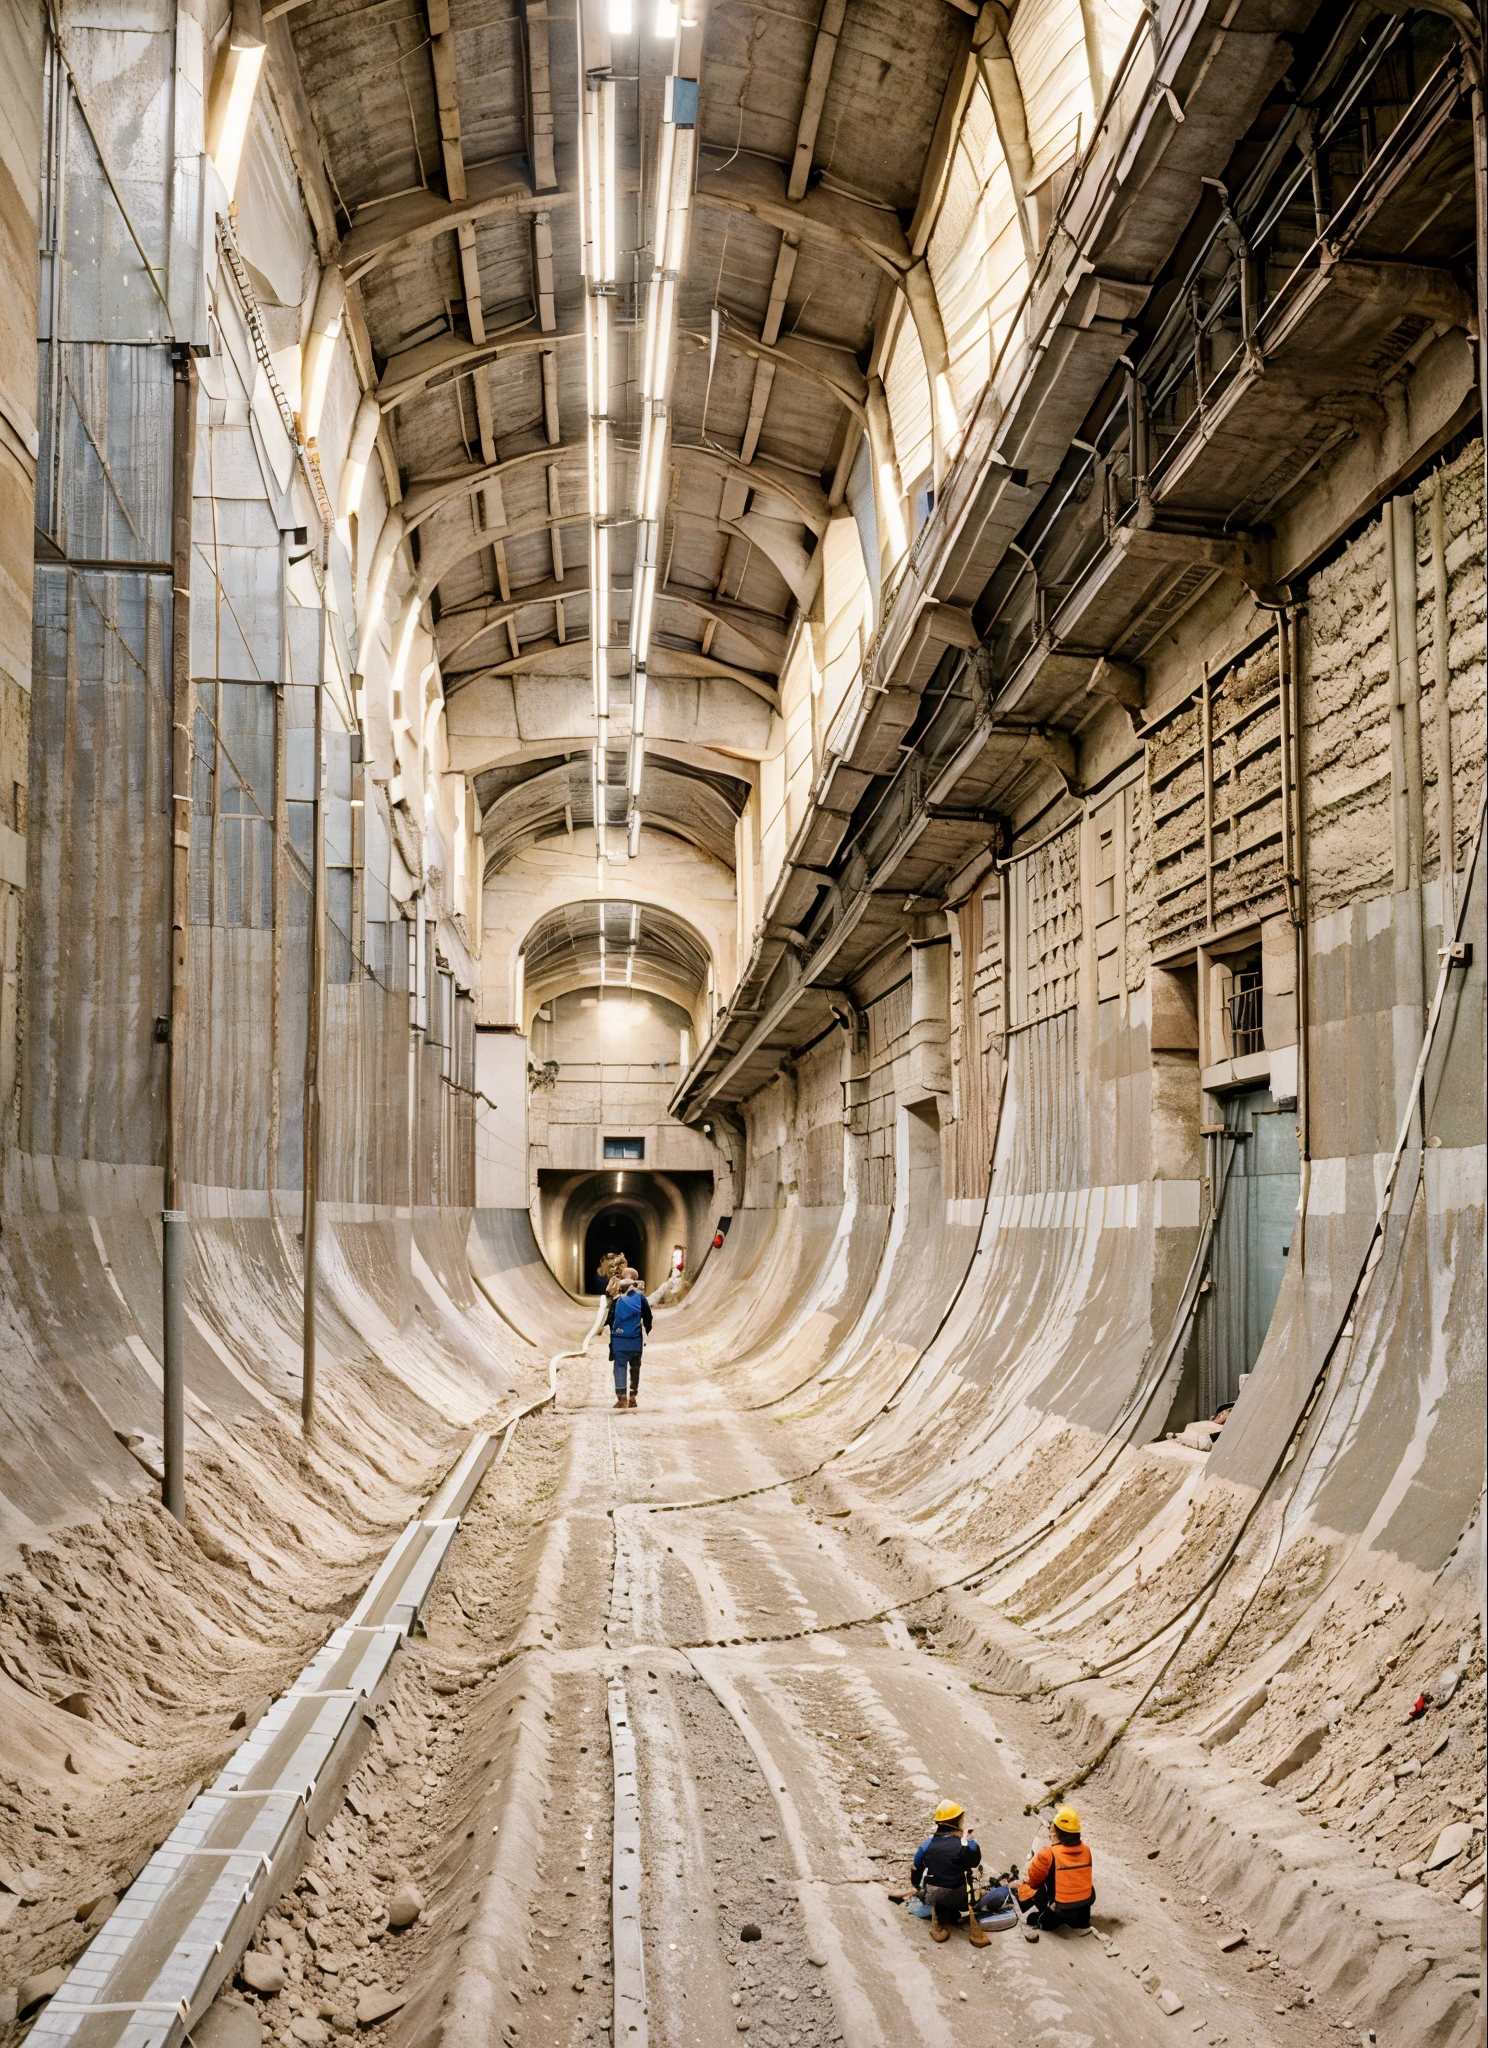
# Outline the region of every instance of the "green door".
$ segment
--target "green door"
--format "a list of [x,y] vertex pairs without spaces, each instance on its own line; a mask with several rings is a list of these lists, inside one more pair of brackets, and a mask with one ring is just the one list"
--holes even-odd
[[1211,1258],[1207,1358],[1201,1412],[1207,1415],[1237,1396],[1241,1374],[1250,1372],[1260,1351],[1276,1305],[1292,1238],[1299,1185],[1299,1165],[1294,1110],[1278,1111],[1267,1089],[1258,1089],[1224,1098],[1225,1123],[1237,1135],[1214,1142],[1230,1156]]

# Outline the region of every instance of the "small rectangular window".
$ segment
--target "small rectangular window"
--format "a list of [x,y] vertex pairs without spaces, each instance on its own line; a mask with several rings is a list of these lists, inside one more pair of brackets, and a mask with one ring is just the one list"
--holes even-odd
[[630,1161],[640,1161],[644,1159],[644,1141],[643,1137],[617,1136],[606,1136],[603,1141],[603,1157],[607,1160]]

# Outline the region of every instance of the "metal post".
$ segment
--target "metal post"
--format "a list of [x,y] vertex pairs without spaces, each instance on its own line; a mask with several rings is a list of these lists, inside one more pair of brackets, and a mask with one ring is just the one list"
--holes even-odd
[[190,572],[197,370],[188,348],[174,348],[172,555],[173,594],[171,660],[172,742],[171,767],[172,812],[170,1005],[167,1044],[167,1105],[162,1223],[163,1504],[176,1519],[184,1521],[184,1325],[183,1280],[187,1219],[182,1206],[182,1156],[189,1005],[189,943],[191,810],[194,751],[194,695],[191,672]]
[[319,1165],[320,1111],[319,1076],[324,1007],[325,949],[324,764],[324,648],[322,644],[320,672],[315,681],[314,740],[314,791],[312,821],[312,881],[309,935],[306,1054],[304,1084],[302,1234],[303,1268],[302,1385],[301,1395],[302,1428],[308,1433],[314,1421],[316,1350],[316,1249]]

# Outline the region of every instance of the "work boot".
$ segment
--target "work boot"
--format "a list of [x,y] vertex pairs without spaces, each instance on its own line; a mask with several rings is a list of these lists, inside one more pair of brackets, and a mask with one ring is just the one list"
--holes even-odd
[[938,1910],[932,1910],[931,1923],[931,1939],[938,1943],[943,1943],[949,1939],[949,1931],[940,1921]]
[[968,1919],[968,1932],[971,1945],[979,1947],[986,1945],[990,1945],[991,1937],[979,1924],[974,1914],[969,1914]]
[[614,1406],[616,1410],[623,1410],[627,1408],[629,1404],[626,1396],[622,1394],[617,1396]]
[[633,1410],[637,1408],[638,1404],[636,1393],[632,1392],[628,1397],[628,1407]]
[[1040,1937],[1040,1931],[1036,1920],[1031,1917],[1024,1922],[1022,1930],[1025,1940],[1036,1943]]

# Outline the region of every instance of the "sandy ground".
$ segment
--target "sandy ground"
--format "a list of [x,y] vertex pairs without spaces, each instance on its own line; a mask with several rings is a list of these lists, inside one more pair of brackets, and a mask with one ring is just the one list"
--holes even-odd
[[[881,1551],[807,1486],[790,1485],[721,1506],[657,1513],[655,1507],[767,1484],[816,1462],[807,1437],[762,1415],[729,1410],[679,1349],[648,1356],[640,1410],[615,1413],[603,1359],[566,1369],[561,1412],[522,1428],[508,1460],[485,1481],[448,1562],[423,1641],[410,1645],[343,1814],[322,1834],[304,1878],[260,1931],[258,1953],[285,1966],[285,1989],[262,1999],[235,1987],[213,2016],[252,2039],[315,2048],[334,2033],[382,2033],[394,2044],[460,2039],[457,1985],[473,1957],[491,1998],[481,2037],[570,2048],[611,2039],[610,1831],[614,1803],[604,1693],[612,1672],[624,1679],[640,1765],[649,2038],[667,2048],[706,2048],[745,2035],[776,2048],[1028,2043],[1075,2048],[1169,2040],[1305,2048],[1347,2038],[1340,2022],[1260,1949],[1220,1950],[1231,1931],[1173,1863],[1171,1849],[1134,1831],[1097,1783],[1081,1793],[1099,1893],[1094,1936],[998,1934],[979,1951],[959,1932],[942,1947],[894,1901],[938,1797],[964,1801],[991,1870],[1026,1860],[1039,1824],[1021,1812],[1031,1786],[1071,1762],[1033,1704],[988,1696],[918,1620],[810,1632],[883,1607],[895,1595]],[[422,1907],[411,1928],[390,1930],[386,1909],[410,1883]],[[548,1576],[538,1612],[529,1605],[541,1558]],[[527,1846],[499,1867],[503,1834]]]

